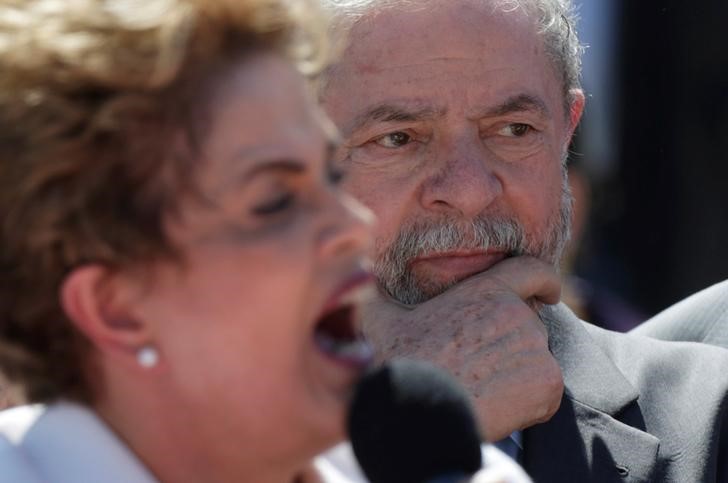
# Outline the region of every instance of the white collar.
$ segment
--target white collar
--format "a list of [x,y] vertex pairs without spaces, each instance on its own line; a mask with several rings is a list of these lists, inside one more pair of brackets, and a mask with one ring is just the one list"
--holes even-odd
[[0,437],[4,437],[16,451],[15,460],[23,459],[38,475],[38,479],[49,482],[73,482],[78,483],[89,482],[124,483],[128,482],[153,483],[157,481],[132,452],[105,424],[94,412],[84,406],[67,402],[61,402],[48,405],[23,406],[0,412]]

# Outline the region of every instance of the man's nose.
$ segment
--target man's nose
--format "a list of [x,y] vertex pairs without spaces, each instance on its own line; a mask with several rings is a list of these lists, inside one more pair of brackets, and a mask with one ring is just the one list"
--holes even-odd
[[474,218],[495,201],[503,192],[502,181],[494,170],[486,150],[479,138],[476,140],[462,141],[457,145],[443,146],[437,160],[438,168],[424,182],[421,193],[421,201],[425,209],[458,216],[468,219]]

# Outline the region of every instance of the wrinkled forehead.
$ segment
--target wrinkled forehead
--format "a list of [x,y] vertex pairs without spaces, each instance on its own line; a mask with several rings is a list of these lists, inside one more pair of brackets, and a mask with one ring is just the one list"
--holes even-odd
[[560,76],[545,51],[543,40],[533,16],[523,8],[507,9],[504,3],[487,0],[459,0],[455,2],[440,2],[404,3],[372,10],[361,18],[351,29],[346,50],[339,61],[330,69],[320,92],[327,108],[346,133],[348,119],[373,102],[389,101],[394,98],[427,99],[428,103],[439,102],[439,107],[495,102],[499,96],[538,95],[548,100],[552,97],[561,102]]
[[376,68],[387,68],[390,64],[415,63],[426,59],[449,58],[486,57],[492,50],[505,48],[509,42],[543,52],[543,40],[538,33],[537,23],[527,9],[516,2],[500,0],[468,0],[446,1],[425,0],[421,1],[403,1],[375,3],[347,30],[347,38],[343,40],[347,50],[337,64],[345,66],[352,63],[369,65]]

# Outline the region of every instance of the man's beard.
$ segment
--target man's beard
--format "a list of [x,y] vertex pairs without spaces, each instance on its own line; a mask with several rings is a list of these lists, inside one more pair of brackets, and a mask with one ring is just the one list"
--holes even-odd
[[448,218],[416,220],[403,226],[395,239],[375,260],[374,272],[382,289],[399,302],[410,305],[418,304],[442,293],[460,280],[441,281],[420,279],[413,273],[411,263],[418,256],[460,250],[489,250],[496,249],[510,256],[525,255],[533,256],[553,265],[557,270],[565,246],[569,239],[573,204],[566,173],[564,172],[560,205],[551,215],[546,227],[546,233],[540,236],[527,232],[522,224],[514,217],[498,215],[480,215],[472,220]]

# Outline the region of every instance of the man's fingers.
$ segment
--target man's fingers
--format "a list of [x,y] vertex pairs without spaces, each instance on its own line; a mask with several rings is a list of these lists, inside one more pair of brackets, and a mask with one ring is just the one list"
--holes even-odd
[[501,288],[505,288],[515,293],[524,301],[535,299],[547,304],[555,304],[560,301],[561,289],[561,279],[553,266],[534,257],[526,256],[518,256],[503,260],[486,271],[469,278],[461,283],[462,288],[476,286],[481,287],[485,284],[491,284],[495,283]]

